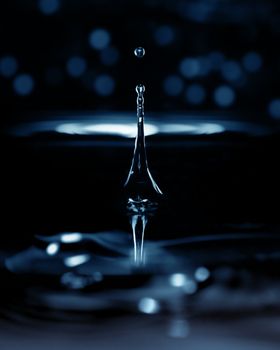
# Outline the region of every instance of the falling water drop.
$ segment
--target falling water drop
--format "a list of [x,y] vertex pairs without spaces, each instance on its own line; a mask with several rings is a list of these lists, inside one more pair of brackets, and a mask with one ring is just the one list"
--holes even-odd
[[135,56],[139,58],[143,58],[145,54],[145,49],[142,47],[137,47],[134,51]]
[[[137,135],[135,141],[135,147],[131,166],[125,185],[124,185],[127,197],[127,209],[133,234],[134,248],[134,262],[139,266],[144,263],[144,236],[145,230],[150,214],[156,210],[158,202],[163,193],[153,178],[149,170],[146,152],[144,120],[144,100],[145,86],[141,84],[136,85],[137,101]],[[145,52],[144,48],[138,47],[134,51],[135,56],[140,58],[144,56]]]
[[159,187],[153,178],[149,170],[148,166],[145,143],[144,122],[144,98],[145,86],[141,84],[136,86],[137,98],[137,112],[138,128],[135,144],[134,153],[130,170],[125,185],[125,189],[127,193],[129,207],[135,212],[142,212],[147,210],[157,202],[162,193]]

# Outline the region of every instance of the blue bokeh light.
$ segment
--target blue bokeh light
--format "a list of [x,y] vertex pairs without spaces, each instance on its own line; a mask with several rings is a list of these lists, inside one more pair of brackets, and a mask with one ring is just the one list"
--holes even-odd
[[31,75],[27,74],[21,74],[16,77],[13,82],[13,87],[15,91],[18,95],[25,96],[30,95],[32,92],[34,88],[34,81]]
[[206,57],[200,57],[198,58],[199,68],[199,75],[204,77],[205,76],[209,75],[212,69],[212,67],[210,59]]
[[164,80],[163,87],[167,95],[171,96],[175,96],[179,95],[182,91],[184,87],[184,83],[182,79],[178,76],[176,75],[170,75]]
[[154,38],[156,42],[159,46],[166,46],[170,44],[174,41],[175,35],[174,30],[169,26],[165,25],[163,26],[159,26],[161,27],[157,28],[154,34]]
[[213,8],[213,4],[210,3],[197,1],[198,2],[182,2],[178,9],[181,15],[187,18],[197,22],[202,22],[206,21]]
[[221,65],[221,73],[224,79],[230,82],[237,82],[241,80],[243,76],[243,73],[239,63],[235,61],[227,61]]
[[228,107],[230,106],[234,103],[236,96],[235,97],[235,92],[231,87],[226,85],[221,85],[223,86],[219,86],[214,92],[214,99],[217,105],[221,107]]
[[242,61],[244,68],[249,72],[256,72],[260,70],[262,66],[263,62],[263,60],[260,54],[256,52],[249,52],[243,57]]
[[279,98],[271,101],[268,106],[268,111],[271,117],[276,119],[280,119],[280,98]]
[[101,28],[97,29],[96,29],[91,32],[89,38],[89,43],[91,47],[97,50],[102,50],[109,46],[111,39],[110,33],[105,29]]
[[103,64],[107,66],[111,66],[115,65],[118,61],[120,56],[119,52],[116,48],[112,47],[108,47],[106,48],[100,52],[100,59]]
[[190,79],[195,77],[199,75],[200,71],[200,67],[199,60],[194,58],[190,58],[186,57],[188,58],[183,59],[180,64],[179,69],[182,75],[186,78]]
[[87,68],[87,64],[85,59],[81,57],[77,56],[73,56],[75,57],[71,57],[67,62],[66,68],[68,73],[70,76],[75,78],[80,77],[84,74]]
[[206,95],[206,94],[205,90],[203,86],[199,84],[192,84],[187,88],[186,93],[186,99],[190,104],[197,105],[202,104],[205,99]]
[[143,298],[139,301],[138,306],[140,312],[147,314],[154,314],[158,312],[159,312],[160,308],[159,302],[156,300],[152,298]]
[[60,0],[39,0],[38,3],[38,7],[41,13],[45,14],[46,15],[51,15],[55,13],[59,10],[61,5]]
[[15,75],[16,72],[18,68],[18,64],[16,59],[12,56],[5,56],[0,59],[0,75],[2,75],[4,77],[9,78]]
[[94,89],[97,94],[101,96],[108,96],[112,94],[114,92],[115,88],[115,81],[110,75],[104,74],[103,75],[99,75],[95,80],[93,86]]

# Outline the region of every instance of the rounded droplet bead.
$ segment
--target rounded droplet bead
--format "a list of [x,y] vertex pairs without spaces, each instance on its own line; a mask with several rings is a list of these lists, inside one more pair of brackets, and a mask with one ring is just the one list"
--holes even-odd
[[142,95],[140,94],[144,94],[145,90],[145,86],[142,84],[140,84],[136,86],[136,90],[137,94]]
[[145,49],[142,47],[137,47],[134,51],[135,56],[139,58],[143,58],[145,54]]

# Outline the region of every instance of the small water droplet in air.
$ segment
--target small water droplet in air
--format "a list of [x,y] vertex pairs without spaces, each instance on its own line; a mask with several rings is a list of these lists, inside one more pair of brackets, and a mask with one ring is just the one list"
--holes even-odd
[[145,86],[142,84],[140,84],[136,86],[136,90],[137,94],[143,94],[145,91]]
[[145,54],[145,49],[142,47],[137,47],[134,51],[135,56],[139,58],[143,58]]

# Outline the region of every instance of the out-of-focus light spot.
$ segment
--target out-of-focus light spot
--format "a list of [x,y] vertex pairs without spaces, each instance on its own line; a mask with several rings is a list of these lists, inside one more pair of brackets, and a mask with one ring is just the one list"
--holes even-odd
[[222,52],[216,51],[212,51],[214,52],[209,53],[208,58],[210,62],[212,69],[216,69],[214,70],[220,69],[220,68],[224,61],[224,54]]
[[[134,125],[112,124],[99,124],[95,125],[90,125],[84,130],[89,133],[102,134],[113,134],[131,138],[135,137],[137,132],[136,131],[136,126]],[[145,124],[145,133],[147,136],[151,135],[156,134],[158,130],[157,127],[149,124]]]
[[190,134],[197,135],[210,134],[221,133],[225,131],[225,129],[222,125],[218,124],[210,123],[205,123],[183,124],[176,123],[171,124],[171,123],[160,127],[159,130],[160,133],[164,133],[185,134]]
[[186,275],[185,275],[181,273],[174,273],[176,274],[172,274],[169,279],[170,284],[175,287],[181,287],[185,286],[187,280]]
[[71,272],[67,272],[61,276],[61,280],[60,280],[63,285],[67,286],[67,288],[78,290],[78,289],[82,289],[89,285],[91,281],[91,279],[87,276],[80,275],[76,273]]
[[60,5],[60,0],[39,0],[38,3],[38,7],[41,12],[46,15],[51,15],[57,12],[60,8],[61,4]]
[[221,107],[227,107],[231,106],[234,102],[236,97],[235,94],[234,90],[230,87],[226,85],[223,85],[219,87],[214,91],[214,99],[217,105]]
[[163,26],[159,26],[161,27],[157,28],[154,34],[154,38],[156,42],[159,46],[166,46],[172,43],[174,39],[175,36],[174,31],[170,26],[165,25]]
[[189,326],[187,321],[186,320],[174,319],[176,320],[172,320],[170,324],[168,334],[170,337],[177,338],[186,338],[189,334]]
[[61,235],[61,239],[60,239],[62,243],[75,243],[81,241],[82,237],[82,234],[80,233],[65,233]]
[[195,274],[195,279],[199,282],[203,282],[207,280],[209,278],[210,274],[209,270],[206,268],[204,267],[200,267],[196,269]]
[[46,249],[46,253],[51,256],[52,256],[58,253],[59,249],[59,244],[57,243],[52,243],[48,245]]
[[200,57],[198,58],[199,66],[199,75],[205,77],[203,76],[207,76],[210,73],[212,68],[211,61],[206,57]]
[[243,57],[242,61],[244,68],[249,72],[256,72],[260,70],[262,66],[263,62],[262,58],[260,54],[256,52],[249,52]]
[[[112,124],[108,123],[98,124],[92,124],[67,123],[59,125],[55,130],[60,133],[75,135],[75,134],[80,135],[99,135],[97,134],[104,135],[116,135],[129,138],[134,138],[137,133],[137,128],[135,124]],[[157,134],[158,130],[157,126],[146,123],[145,126],[145,133],[147,136]]]
[[268,111],[271,117],[276,119],[280,119],[280,97],[279,99],[275,99],[271,101],[268,107]]
[[16,93],[19,95],[25,96],[31,94],[32,90],[33,92],[34,85],[34,81],[31,75],[27,74],[21,74],[16,77],[13,82],[13,86]]
[[170,75],[172,76],[169,76],[164,80],[163,87],[167,95],[172,96],[176,96],[180,94],[183,90],[184,84],[183,80],[178,76],[174,75]]
[[189,86],[186,91],[186,97],[187,101],[191,104],[197,105],[201,104],[205,100],[206,94],[205,89],[199,84],[193,84]]
[[90,260],[90,256],[86,254],[81,254],[83,255],[78,255],[65,258],[64,260],[64,264],[69,267],[75,267],[83,264]]
[[85,73],[87,66],[87,64],[84,58],[76,56],[75,57],[71,57],[67,62],[66,68],[68,73],[70,76],[75,78],[80,77]]
[[181,15],[194,21],[199,22],[204,22],[208,17],[210,12],[213,8],[213,4],[209,4],[206,2],[186,2],[181,4],[183,5],[178,8],[178,9]]
[[180,64],[179,69],[182,75],[186,78],[190,79],[195,77],[199,75],[200,71],[200,67],[199,60],[194,58],[184,58]]
[[[137,129],[135,123],[66,123],[60,124],[54,129],[58,132],[64,134],[75,135],[115,135],[123,137],[132,138],[136,137]],[[147,136],[154,135],[160,133],[189,134],[199,135],[204,134],[211,134],[220,133],[225,131],[225,129],[222,125],[214,123],[195,123],[191,124],[174,123],[154,124],[147,123],[145,126],[145,133]]]
[[96,282],[101,282],[103,280],[103,276],[102,273],[97,271],[98,272],[94,272],[92,278],[93,276],[93,280]]
[[107,47],[109,48],[106,48],[100,52],[100,59],[103,64],[107,66],[112,66],[116,64],[118,62],[119,58],[119,52],[116,48],[112,47]]
[[96,78],[93,84],[93,87],[96,93],[101,96],[108,96],[112,94],[114,92],[115,88],[115,80],[109,75],[107,75],[103,74],[105,75],[101,75]]
[[45,77],[47,84],[52,85],[58,85],[62,83],[63,79],[63,74],[60,68],[55,67],[51,67],[46,70]]
[[13,76],[16,72],[18,68],[18,64],[16,59],[14,57],[10,56],[6,56],[0,59],[0,75],[2,75],[4,77],[9,78]]
[[141,312],[148,314],[153,314],[157,313],[160,309],[160,307],[158,301],[152,298],[142,298],[139,302],[138,307]]
[[109,46],[111,39],[110,33],[105,29],[99,28],[100,29],[96,29],[91,32],[89,38],[89,42],[91,47],[97,50],[102,50]]
[[189,295],[194,294],[197,290],[197,283],[195,281],[188,279],[187,278],[185,285],[184,284],[183,289],[186,294],[191,294]]
[[240,81],[242,78],[242,71],[240,66],[237,62],[233,61],[228,61],[224,63],[223,63],[221,67],[221,72],[224,79],[231,82],[235,81]]

